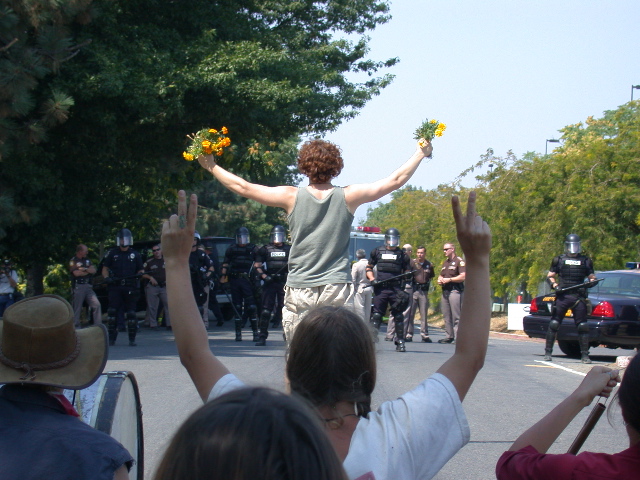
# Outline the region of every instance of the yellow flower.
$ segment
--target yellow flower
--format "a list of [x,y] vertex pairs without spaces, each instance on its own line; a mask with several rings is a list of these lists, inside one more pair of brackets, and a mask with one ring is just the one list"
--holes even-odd
[[437,123],[437,120],[433,119],[428,123],[434,124]]
[[223,155],[223,151],[222,150],[218,150],[216,153],[217,156],[221,156]]
[[189,161],[193,161],[194,160],[194,156],[193,155],[186,152],[183,152],[183,156],[185,160]]
[[228,132],[228,130],[224,125],[221,129],[222,134],[226,135]]
[[[215,134],[219,132],[215,129],[209,129],[209,133]],[[224,127],[223,128],[224,130]],[[224,131],[223,132],[224,134]]]

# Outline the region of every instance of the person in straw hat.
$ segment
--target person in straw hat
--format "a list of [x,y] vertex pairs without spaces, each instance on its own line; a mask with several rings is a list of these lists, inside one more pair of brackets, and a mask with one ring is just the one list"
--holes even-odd
[[56,295],[40,295],[22,300],[8,307],[0,324],[0,478],[25,480],[46,478],[67,479],[126,479],[134,459],[121,444],[107,434],[94,429],[81,421],[72,405],[62,393],[63,389],[80,390],[92,384],[102,372],[107,360],[107,330],[102,324],[75,331],[73,309],[67,301]]

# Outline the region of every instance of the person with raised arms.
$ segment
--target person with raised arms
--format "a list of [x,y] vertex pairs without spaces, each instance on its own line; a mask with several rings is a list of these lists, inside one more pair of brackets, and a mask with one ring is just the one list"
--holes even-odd
[[[491,312],[491,301],[489,277],[490,228],[475,211],[476,195],[470,192],[466,215],[462,214],[458,197],[451,198],[459,243],[467,258],[467,288],[455,351],[436,372],[397,400],[384,402],[376,412],[371,410],[371,399],[376,379],[375,348],[366,325],[358,315],[342,307],[320,307],[312,309],[301,322],[291,342],[285,369],[291,391],[307,399],[324,421],[329,438],[350,479],[429,479],[436,475],[445,463],[469,441],[469,426],[461,403],[483,365],[486,354]],[[185,191],[178,193],[178,215],[174,215],[163,224],[162,242],[166,261],[169,301],[178,353],[204,403],[245,386],[213,353],[190,290],[188,256],[196,220],[197,196],[191,195],[188,209]]]

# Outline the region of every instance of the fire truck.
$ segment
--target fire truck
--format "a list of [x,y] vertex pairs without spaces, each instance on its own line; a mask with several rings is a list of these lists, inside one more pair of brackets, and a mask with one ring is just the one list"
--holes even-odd
[[364,249],[366,253],[366,258],[368,258],[372,250],[378,246],[384,245],[385,235],[381,233],[381,229],[378,227],[364,226],[359,226],[353,227],[350,233],[349,252],[349,258],[352,262],[356,260],[355,254],[358,249]]

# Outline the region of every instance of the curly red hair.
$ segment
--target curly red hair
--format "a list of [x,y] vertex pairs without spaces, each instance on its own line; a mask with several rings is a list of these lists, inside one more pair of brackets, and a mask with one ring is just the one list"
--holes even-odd
[[299,171],[308,177],[311,183],[329,183],[331,180],[339,175],[344,165],[340,148],[336,145],[325,140],[315,139],[304,143],[300,149],[298,159],[298,165]]

